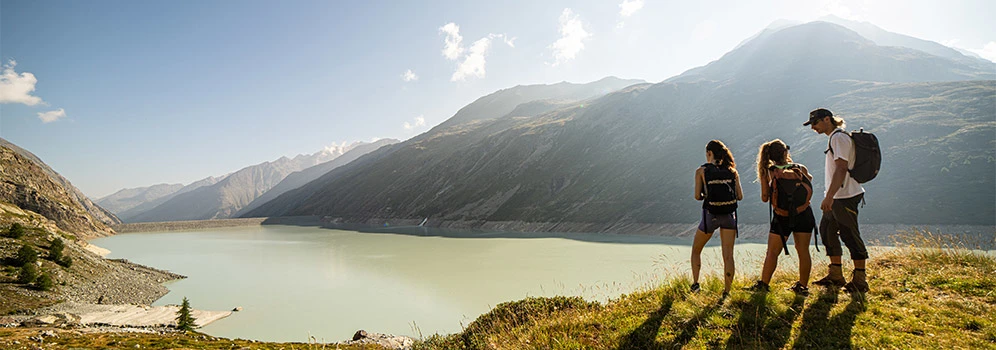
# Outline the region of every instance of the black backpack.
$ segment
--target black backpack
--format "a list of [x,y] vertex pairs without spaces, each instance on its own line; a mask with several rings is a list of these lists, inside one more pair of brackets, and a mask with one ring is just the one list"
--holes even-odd
[[[776,215],[788,218],[790,227],[797,215],[809,208],[813,191],[810,179],[803,173],[800,165],[790,163],[783,166],[774,165],[768,168],[769,172],[771,194],[769,200],[770,211],[769,222],[773,219],[770,215]],[[818,227],[814,225],[814,245],[818,252]],[[787,237],[781,236],[785,253],[789,255],[787,247]]]
[[736,211],[737,206],[735,174],[729,169],[725,167],[719,167],[711,163],[703,164],[704,170],[705,184],[705,198],[703,202],[703,208],[715,215],[723,215],[732,213]]
[[[866,132],[862,129],[849,133],[838,130],[831,135],[838,133],[843,133],[847,135],[852,139],[855,150],[854,168],[848,170],[850,176],[859,183],[865,183],[872,180],[878,175],[881,165],[881,153],[879,143],[876,136],[874,134]],[[828,141],[828,148],[826,152],[834,152]]]

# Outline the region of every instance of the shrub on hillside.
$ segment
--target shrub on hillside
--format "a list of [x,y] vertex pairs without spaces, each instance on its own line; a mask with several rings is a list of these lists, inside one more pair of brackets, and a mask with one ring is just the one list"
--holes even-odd
[[23,245],[18,251],[15,261],[16,266],[23,266],[29,264],[34,264],[37,260],[38,254],[32,247],[28,245]]
[[13,223],[10,227],[5,234],[6,237],[17,239],[21,238],[24,234],[24,227],[18,223]]
[[57,237],[51,244],[49,251],[49,259],[55,262],[59,262],[63,257],[63,251],[65,246],[62,240]]
[[48,273],[43,273],[36,279],[36,287],[43,291],[47,291],[51,290],[54,285],[54,281]]
[[37,266],[33,263],[23,265],[20,269],[18,277],[18,282],[24,284],[29,284],[35,281],[38,277],[38,270]]
[[72,258],[68,256],[64,256],[63,258],[56,262],[60,265],[66,268],[67,268],[71,267],[73,262]]

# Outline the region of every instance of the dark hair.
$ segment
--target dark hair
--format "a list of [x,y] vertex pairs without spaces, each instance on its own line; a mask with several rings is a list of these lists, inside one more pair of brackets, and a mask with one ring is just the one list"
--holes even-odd
[[730,169],[735,169],[736,166],[734,158],[731,152],[721,141],[717,140],[711,140],[707,145],[706,150],[712,152],[714,160],[718,161],[720,165],[724,166]]
[[773,165],[782,165],[790,163],[792,160],[789,151],[789,146],[779,139],[775,139],[760,146],[757,158],[757,176],[759,180],[765,175],[768,168]]

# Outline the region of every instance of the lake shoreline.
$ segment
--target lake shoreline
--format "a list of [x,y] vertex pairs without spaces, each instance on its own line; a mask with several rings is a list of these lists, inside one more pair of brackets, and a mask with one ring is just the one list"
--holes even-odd
[[[697,230],[697,223],[672,223],[660,224],[638,223],[597,224],[593,223],[570,223],[564,222],[554,223],[511,221],[507,222],[483,221],[427,220],[423,225],[422,220],[410,219],[373,218],[358,223],[337,218],[310,216],[297,216],[295,217],[277,217],[265,218],[260,225],[283,225],[353,230],[364,232],[373,232],[415,235],[426,235],[424,232],[445,230],[482,232],[482,236],[489,237],[497,233],[510,234],[523,238],[532,237],[550,237],[577,238],[576,235],[588,235],[610,237],[619,235],[659,237],[692,238]],[[870,244],[892,246],[906,233],[916,230],[926,231],[953,236],[958,239],[991,249],[995,248],[996,225],[927,225],[905,224],[868,224],[864,223],[860,225],[862,237]],[[769,224],[741,224],[739,228],[738,239],[753,241],[765,241],[769,231]]]

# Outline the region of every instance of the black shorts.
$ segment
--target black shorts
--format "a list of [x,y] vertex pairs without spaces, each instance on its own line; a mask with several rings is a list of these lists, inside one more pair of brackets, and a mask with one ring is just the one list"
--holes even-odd
[[811,206],[804,211],[796,215],[790,220],[789,217],[785,216],[774,215],[770,224],[770,232],[786,237],[791,236],[793,232],[807,232],[812,233],[816,226],[815,217]]

